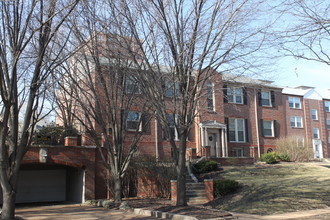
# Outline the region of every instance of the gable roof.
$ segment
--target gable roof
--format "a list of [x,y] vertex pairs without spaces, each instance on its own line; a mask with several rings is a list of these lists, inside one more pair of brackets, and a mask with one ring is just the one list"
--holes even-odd
[[236,84],[240,84],[243,86],[255,87],[262,88],[269,88],[278,89],[280,90],[284,88],[273,84],[273,81],[259,79],[255,79],[247,76],[241,75],[227,74],[223,74],[222,76],[224,82]]

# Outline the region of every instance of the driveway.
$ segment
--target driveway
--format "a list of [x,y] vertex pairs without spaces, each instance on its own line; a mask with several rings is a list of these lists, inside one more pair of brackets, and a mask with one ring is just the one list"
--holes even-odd
[[77,204],[70,204],[68,205],[55,205],[47,206],[25,207],[18,207],[16,210],[16,216],[20,217],[27,220],[50,220],[67,219],[74,220],[72,219],[95,220],[124,220],[128,219],[132,220],[155,219],[155,218],[148,217],[134,214],[134,213],[126,211],[115,210]]

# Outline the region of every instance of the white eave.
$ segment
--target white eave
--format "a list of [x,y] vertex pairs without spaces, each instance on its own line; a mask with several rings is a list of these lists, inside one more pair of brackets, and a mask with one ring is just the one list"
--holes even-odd
[[283,94],[292,95],[299,96],[303,96],[312,89],[304,90],[304,89],[288,88],[284,88],[282,91]]

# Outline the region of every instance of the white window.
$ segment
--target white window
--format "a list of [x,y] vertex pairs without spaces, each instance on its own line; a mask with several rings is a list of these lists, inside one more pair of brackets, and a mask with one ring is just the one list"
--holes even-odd
[[141,88],[138,82],[132,77],[127,77],[125,83],[125,92],[128,94],[141,94]]
[[261,106],[271,106],[271,93],[268,91],[261,91],[261,98],[260,96],[261,100]]
[[298,146],[303,147],[305,142],[305,141],[304,137],[300,136],[296,136],[297,147]]
[[301,108],[301,105],[300,98],[296,97],[288,97],[289,105],[290,108],[294,108],[299,109]]
[[227,94],[228,102],[231,103],[243,104],[243,89],[241,88],[228,87],[227,90]]
[[243,149],[241,148],[233,148],[232,151],[232,155],[230,156],[237,157],[243,157],[244,153],[243,155]]
[[327,119],[326,121],[327,129],[330,130],[330,119]]
[[312,109],[312,119],[314,120],[318,120],[318,116],[317,111],[316,109]]
[[[172,135],[174,138],[174,140],[178,140],[178,132],[176,127],[176,123],[178,120],[177,116],[173,114],[166,114],[166,118],[170,128],[170,131]],[[169,134],[167,134],[167,139],[169,138]]]
[[274,121],[272,121],[262,120],[263,136],[268,137],[274,137]]
[[139,112],[134,111],[130,111],[127,113],[126,126],[127,130],[136,131],[140,131],[142,130],[141,117],[141,113]]
[[328,145],[330,148],[330,137],[328,137]]
[[290,120],[291,127],[298,128],[302,128],[302,117],[300,116],[292,116],[291,115]]
[[229,124],[229,141],[234,142],[243,142],[247,141],[245,139],[245,121],[244,119],[240,119],[230,118],[228,122]]
[[176,96],[176,97],[180,96],[180,94],[179,83],[177,82],[173,82],[168,80],[166,81],[165,82],[165,96],[168,97],[172,97]]
[[314,128],[313,131],[313,136],[315,139],[319,139],[319,129],[318,128]]
[[330,101],[326,101],[324,102],[325,106],[325,110],[326,112],[330,112]]
[[209,81],[208,81],[206,86],[207,98],[207,106],[209,111],[214,111],[214,92],[213,83]]

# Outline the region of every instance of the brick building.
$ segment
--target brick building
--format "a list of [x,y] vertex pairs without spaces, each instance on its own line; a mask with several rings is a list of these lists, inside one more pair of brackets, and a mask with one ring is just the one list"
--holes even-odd
[[330,125],[330,101],[329,103],[330,97],[329,91],[318,90],[311,87],[302,86],[295,88],[283,88],[283,102],[285,106],[284,116],[285,114],[285,136],[294,136],[298,139],[307,140],[310,144],[314,151],[314,158],[329,158],[329,153],[330,141],[329,137]]
[[[285,88],[274,85],[271,81],[254,79],[247,77],[217,74],[213,81],[207,82],[204,89],[212,91],[212,95],[205,97],[201,102],[187,145],[187,155],[206,156],[213,158],[230,157],[248,157],[259,158],[261,154],[276,150],[276,140],[282,137],[293,136],[311,141],[316,158],[322,158],[329,157],[328,148],[330,141],[329,133],[330,129],[330,93],[326,91],[320,92],[313,88],[304,86],[295,88]],[[152,156],[158,159],[168,158],[172,156],[171,148],[165,133],[156,118],[153,117],[145,129],[138,145],[138,154]],[[93,142],[83,140],[82,145],[87,146],[93,146]],[[127,124],[133,123],[127,120]],[[175,137],[178,132],[174,131]]]
[[[285,88],[274,85],[271,81],[253,79],[248,77],[216,73],[206,82],[204,87],[199,89],[205,90],[205,96],[200,99],[194,123],[187,141],[187,157],[207,157],[224,159],[222,164],[228,163],[225,158],[236,157],[245,157],[247,161],[257,160],[264,153],[276,150],[276,140],[282,137],[292,136],[309,140],[314,151],[314,158],[323,158],[330,157],[330,91],[320,91],[310,87]],[[69,143],[69,147],[58,147],[44,146],[31,148],[25,156],[23,161],[21,178],[24,185],[20,187],[21,191],[18,195],[18,202],[43,201],[69,201],[82,202],[89,199],[107,198],[106,180],[107,173],[100,154],[93,141],[84,132],[84,127],[77,123],[77,127],[81,132],[81,146],[77,146],[77,141]],[[128,116],[123,120],[129,136],[129,130],[141,132],[142,136],[137,144],[137,154],[151,156],[161,160],[172,156],[171,147],[166,134],[162,128],[159,121],[153,116],[145,126],[143,121],[136,120],[142,115],[136,105],[134,109],[125,109]],[[134,93],[143,99],[141,92],[134,86],[134,80],[128,79],[125,86],[121,88],[126,93]],[[104,51],[108,48],[105,44],[100,50],[110,54],[120,54],[120,59],[131,59],[124,50]],[[169,89],[164,93],[167,98],[171,98],[173,91]],[[97,77],[92,76],[90,82],[95,84],[99,83]],[[175,126],[173,126],[173,134],[177,141],[178,135]],[[99,139],[102,140],[102,132],[98,129]],[[110,63],[104,63],[105,67],[111,69]],[[102,92],[97,92],[98,96],[102,98]],[[75,114],[85,118],[85,114]],[[129,137],[124,143],[129,145]],[[97,97],[84,97],[91,100]],[[175,90],[175,82],[171,87]],[[93,74],[98,69],[92,69]],[[140,56],[137,50],[136,56]],[[245,159],[240,162],[244,164]],[[82,67],[81,62],[78,67]],[[148,114],[153,114],[151,110]],[[35,178],[31,178],[31,173]]]

